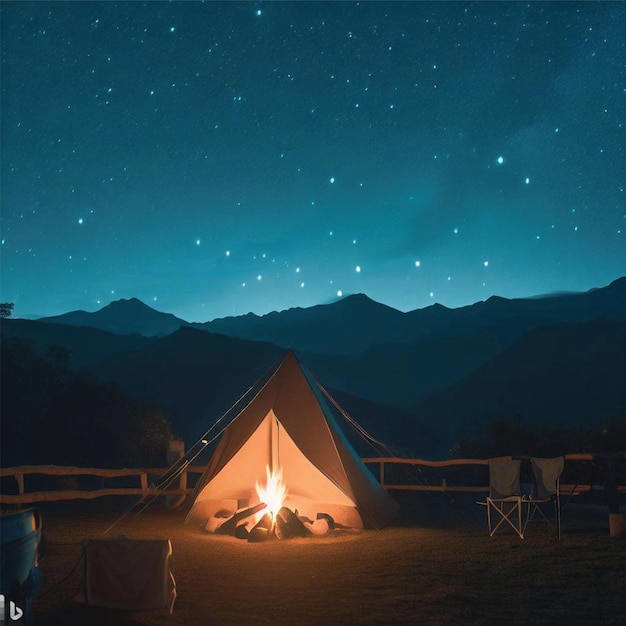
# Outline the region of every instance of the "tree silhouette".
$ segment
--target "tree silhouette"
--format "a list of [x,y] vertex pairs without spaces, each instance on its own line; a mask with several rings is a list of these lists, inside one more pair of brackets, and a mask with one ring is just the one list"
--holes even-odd
[[114,385],[100,383],[87,374],[73,370],[69,365],[69,351],[56,345],[41,355],[29,343],[17,338],[2,336],[1,397],[2,427],[1,454],[3,465],[50,464],[110,467],[154,465],[165,466],[167,445],[171,435],[168,421],[162,411],[131,399],[125,395]]
[[14,305],[14,303],[0,303],[0,318],[5,319],[11,317],[13,311]]

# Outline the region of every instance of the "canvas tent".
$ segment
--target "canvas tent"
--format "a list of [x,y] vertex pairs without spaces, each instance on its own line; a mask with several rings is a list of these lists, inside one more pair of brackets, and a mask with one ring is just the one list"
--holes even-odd
[[256,483],[264,478],[267,465],[273,470],[281,469],[287,492],[285,506],[314,520],[319,512],[330,514],[336,523],[355,528],[382,528],[397,516],[398,506],[364,465],[339,428],[319,387],[302,367],[292,352],[287,352],[277,369],[257,394],[226,428],[208,465],[196,487],[192,507],[187,517],[188,522],[206,524],[207,520],[220,511],[233,513],[239,508],[256,504],[259,500],[255,489]]

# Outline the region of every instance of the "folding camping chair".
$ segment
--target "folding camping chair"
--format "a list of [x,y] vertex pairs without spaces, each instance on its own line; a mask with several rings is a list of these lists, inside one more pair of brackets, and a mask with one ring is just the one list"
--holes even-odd
[[520,491],[520,469],[521,461],[508,457],[504,458],[494,459],[489,460],[489,495],[486,501],[487,507],[488,527],[492,537],[505,521],[523,540],[524,536],[524,528],[522,520],[522,506],[525,500]]
[[[528,514],[524,527],[524,533],[528,523],[534,520],[537,513],[553,528],[558,539],[561,540],[561,507],[559,491],[560,477],[564,468],[564,456],[553,458],[531,458],[531,464],[533,476],[533,480],[530,497],[526,501],[529,507]],[[554,508],[554,515],[551,519],[544,509],[552,502]]]

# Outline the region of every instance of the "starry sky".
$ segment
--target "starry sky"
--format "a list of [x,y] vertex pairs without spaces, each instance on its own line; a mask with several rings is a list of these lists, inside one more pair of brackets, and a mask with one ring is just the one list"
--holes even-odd
[[455,308],[494,296],[519,297],[603,286],[626,273],[626,153],[626,3],[408,2],[1,2],[1,300],[15,303],[14,317],[60,314],[73,309],[96,310],[116,299],[133,297],[190,321],[321,304],[357,291],[403,311],[439,303]]

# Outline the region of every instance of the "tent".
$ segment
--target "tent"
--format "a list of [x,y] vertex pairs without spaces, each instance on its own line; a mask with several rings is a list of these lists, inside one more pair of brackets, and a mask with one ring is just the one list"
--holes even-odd
[[382,528],[397,516],[398,506],[365,466],[338,427],[321,390],[310,374],[302,366],[290,350],[269,379],[256,395],[225,429],[208,465],[197,484],[187,522],[206,524],[207,520],[219,512],[233,513],[240,508],[259,503],[255,484],[264,480],[267,467],[282,471],[282,479],[287,489],[284,505],[301,515],[314,520],[320,512],[331,515],[337,524],[355,528]]

